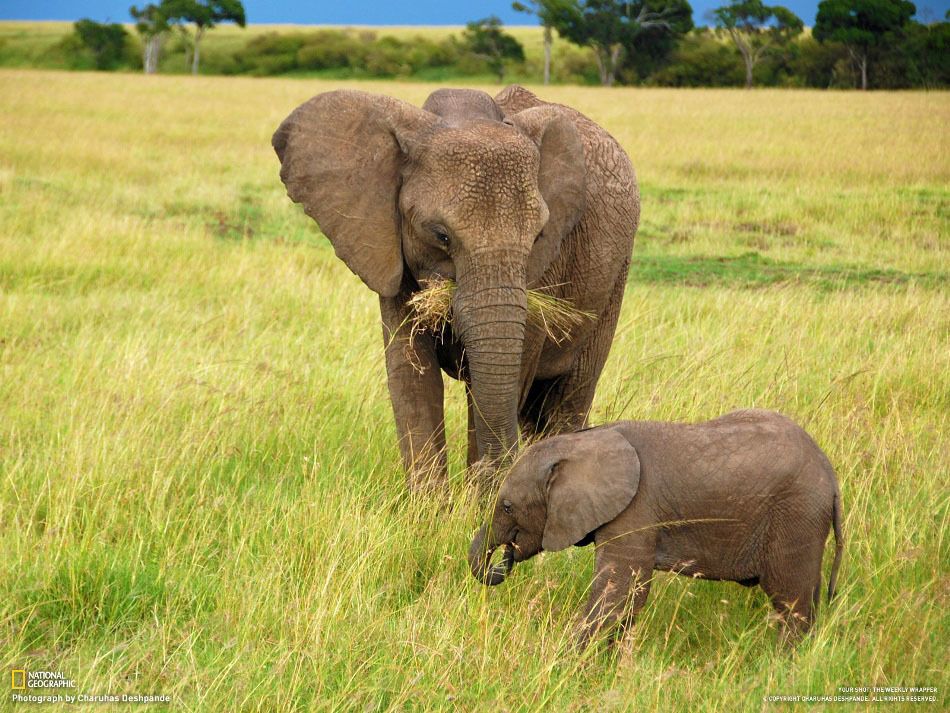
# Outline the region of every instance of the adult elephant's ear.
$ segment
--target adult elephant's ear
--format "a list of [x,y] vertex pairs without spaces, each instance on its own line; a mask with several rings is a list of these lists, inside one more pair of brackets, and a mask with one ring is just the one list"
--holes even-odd
[[307,215],[314,219],[331,242],[339,258],[373,290],[383,296],[392,297],[399,291],[403,269],[398,210],[400,170],[410,146],[440,120],[432,114],[393,98],[350,90],[340,90],[317,95],[296,109],[284,120],[271,140],[282,165],[280,174],[291,200],[302,204]]
[[545,551],[558,551],[576,543],[590,533],[618,516],[632,501],[637,491],[640,478],[640,461],[636,451],[628,440],[618,431],[604,428],[560,437],[572,440],[570,455],[552,467],[547,483],[547,517],[541,545]]
[[527,109],[508,116],[506,120],[519,128],[535,141],[540,151],[539,188],[550,214],[549,218],[532,250],[527,269],[527,277],[529,285],[539,279],[558,253],[562,241],[575,227],[583,214],[586,203],[586,162],[582,140],[570,117],[559,107],[550,104]]

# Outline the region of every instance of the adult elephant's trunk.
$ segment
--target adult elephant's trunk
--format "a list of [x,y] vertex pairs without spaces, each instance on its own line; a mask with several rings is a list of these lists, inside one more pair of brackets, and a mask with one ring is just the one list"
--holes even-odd
[[485,539],[488,526],[482,526],[473,538],[468,555],[468,559],[473,576],[481,582],[489,586],[494,586],[502,583],[510,572],[513,565],[514,550],[508,546],[501,564],[490,565],[491,556],[499,545],[493,544],[486,546]]
[[494,252],[472,260],[459,271],[458,284],[453,306],[453,317],[455,329],[463,344],[474,409],[475,426],[479,457],[497,464],[517,443],[517,416],[527,304],[524,258],[506,253]]

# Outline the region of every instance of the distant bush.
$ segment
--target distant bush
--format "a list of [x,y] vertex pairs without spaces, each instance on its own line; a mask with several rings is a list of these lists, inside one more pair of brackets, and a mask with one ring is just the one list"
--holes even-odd
[[853,78],[848,67],[848,54],[845,47],[832,43],[819,44],[813,37],[806,36],[790,44],[786,61],[788,74],[790,78],[788,84],[795,86],[822,88],[845,87],[853,85]]
[[113,69],[123,60],[129,35],[122,25],[115,23],[110,24],[98,23],[89,19],[82,19],[74,23],[74,32],[81,42],[92,54],[97,69]]
[[137,58],[137,51],[128,32],[121,24],[111,24],[99,23],[89,19],[82,19],[74,23],[72,32],[51,48],[49,55],[53,60],[58,60],[70,68],[83,69],[113,70],[123,66],[128,67],[136,66]]
[[304,70],[314,70],[356,68],[364,66],[368,45],[376,38],[374,33],[364,33],[360,36],[345,32],[332,30],[327,30],[308,34],[297,52],[296,58],[297,68]]
[[[556,81],[564,83],[599,85],[600,81],[599,73],[594,52],[589,48],[582,48],[566,43],[560,43],[553,53],[552,72],[552,78]],[[539,76],[541,70],[539,61],[539,69],[533,72],[534,76]]]
[[254,75],[270,75],[286,73],[297,69],[297,55],[304,43],[304,35],[299,33],[285,34],[271,32],[255,37],[248,41],[243,50],[234,54],[233,72]]
[[348,70],[358,75],[378,77],[406,77],[426,69],[455,66],[460,61],[458,44],[450,38],[437,42],[420,37],[404,40],[390,36],[377,37],[375,33],[334,30],[321,30],[316,32],[284,34],[269,33],[252,38],[245,46],[234,55],[233,72],[260,75],[282,74],[292,72],[330,70]]
[[744,71],[741,59],[733,45],[723,42],[706,29],[693,30],[681,40],[671,56],[668,64],[647,78],[648,83],[664,86],[683,87],[718,86],[741,86],[744,82]]
[[503,31],[500,19],[495,15],[480,20],[468,23],[462,36],[461,45],[467,53],[479,58],[487,69],[498,78],[499,84],[503,81],[508,67],[514,63],[523,64],[525,58],[523,46],[516,38]]
[[[364,59],[364,67],[368,74],[379,77],[405,77],[411,75],[414,70],[425,66],[425,57],[421,55],[413,56],[412,43],[407,43],[393,37],[384,36],[370,45]],[[413,67],[413,59],[417,62],[417,66]]]

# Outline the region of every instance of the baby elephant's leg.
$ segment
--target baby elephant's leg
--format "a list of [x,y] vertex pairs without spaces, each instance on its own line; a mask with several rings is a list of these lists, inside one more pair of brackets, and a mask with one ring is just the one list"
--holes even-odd
[[579,624],[576,639],[577,648],[582,651],[594,636],[602,631],[617,635],[633,622],[636,615],[646,602],[650,587],[655,556],[655,536],[637,533],[604,540],[599,536],[595,557],[595,577],[583,618]]

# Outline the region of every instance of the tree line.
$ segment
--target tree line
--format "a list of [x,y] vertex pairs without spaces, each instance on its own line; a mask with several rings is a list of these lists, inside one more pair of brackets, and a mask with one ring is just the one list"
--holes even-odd
[[[523,80],[537,79],[570,83],[639,84],[666,86],[783,86],[893,88],[950,86],[950,21],[918,23],[914,4],[906,0],[821,0],[811,32],[790,9],[758,0],[731,0],[707,14],[708,26],[694,27],[689,0],[531,0],[513,3],[514,9],[536,17],[544,31],[543,66],[527,58],[520,42],[505,30],[496,16],[474,21],[459,36],[399,38],[368,31],[337,29],[258,34],[233,50],[210,57],[202,70],[211,73],[263,75],[318,73],[342,77],[410,77],[445,80],[458,76],[494,75],[500,82],[512,75]],[[123,25],[80,20],[58,49],[101,70],[140,67],[147,73],[159,71],[163,52],[184,52],[192,73],[201,71],[202,38],[219,23],[247,24],[241,0],[164,0],[130,10],[138,37],[131,35]],[[552,50],[555,35],[571,44],[556,53]]]

